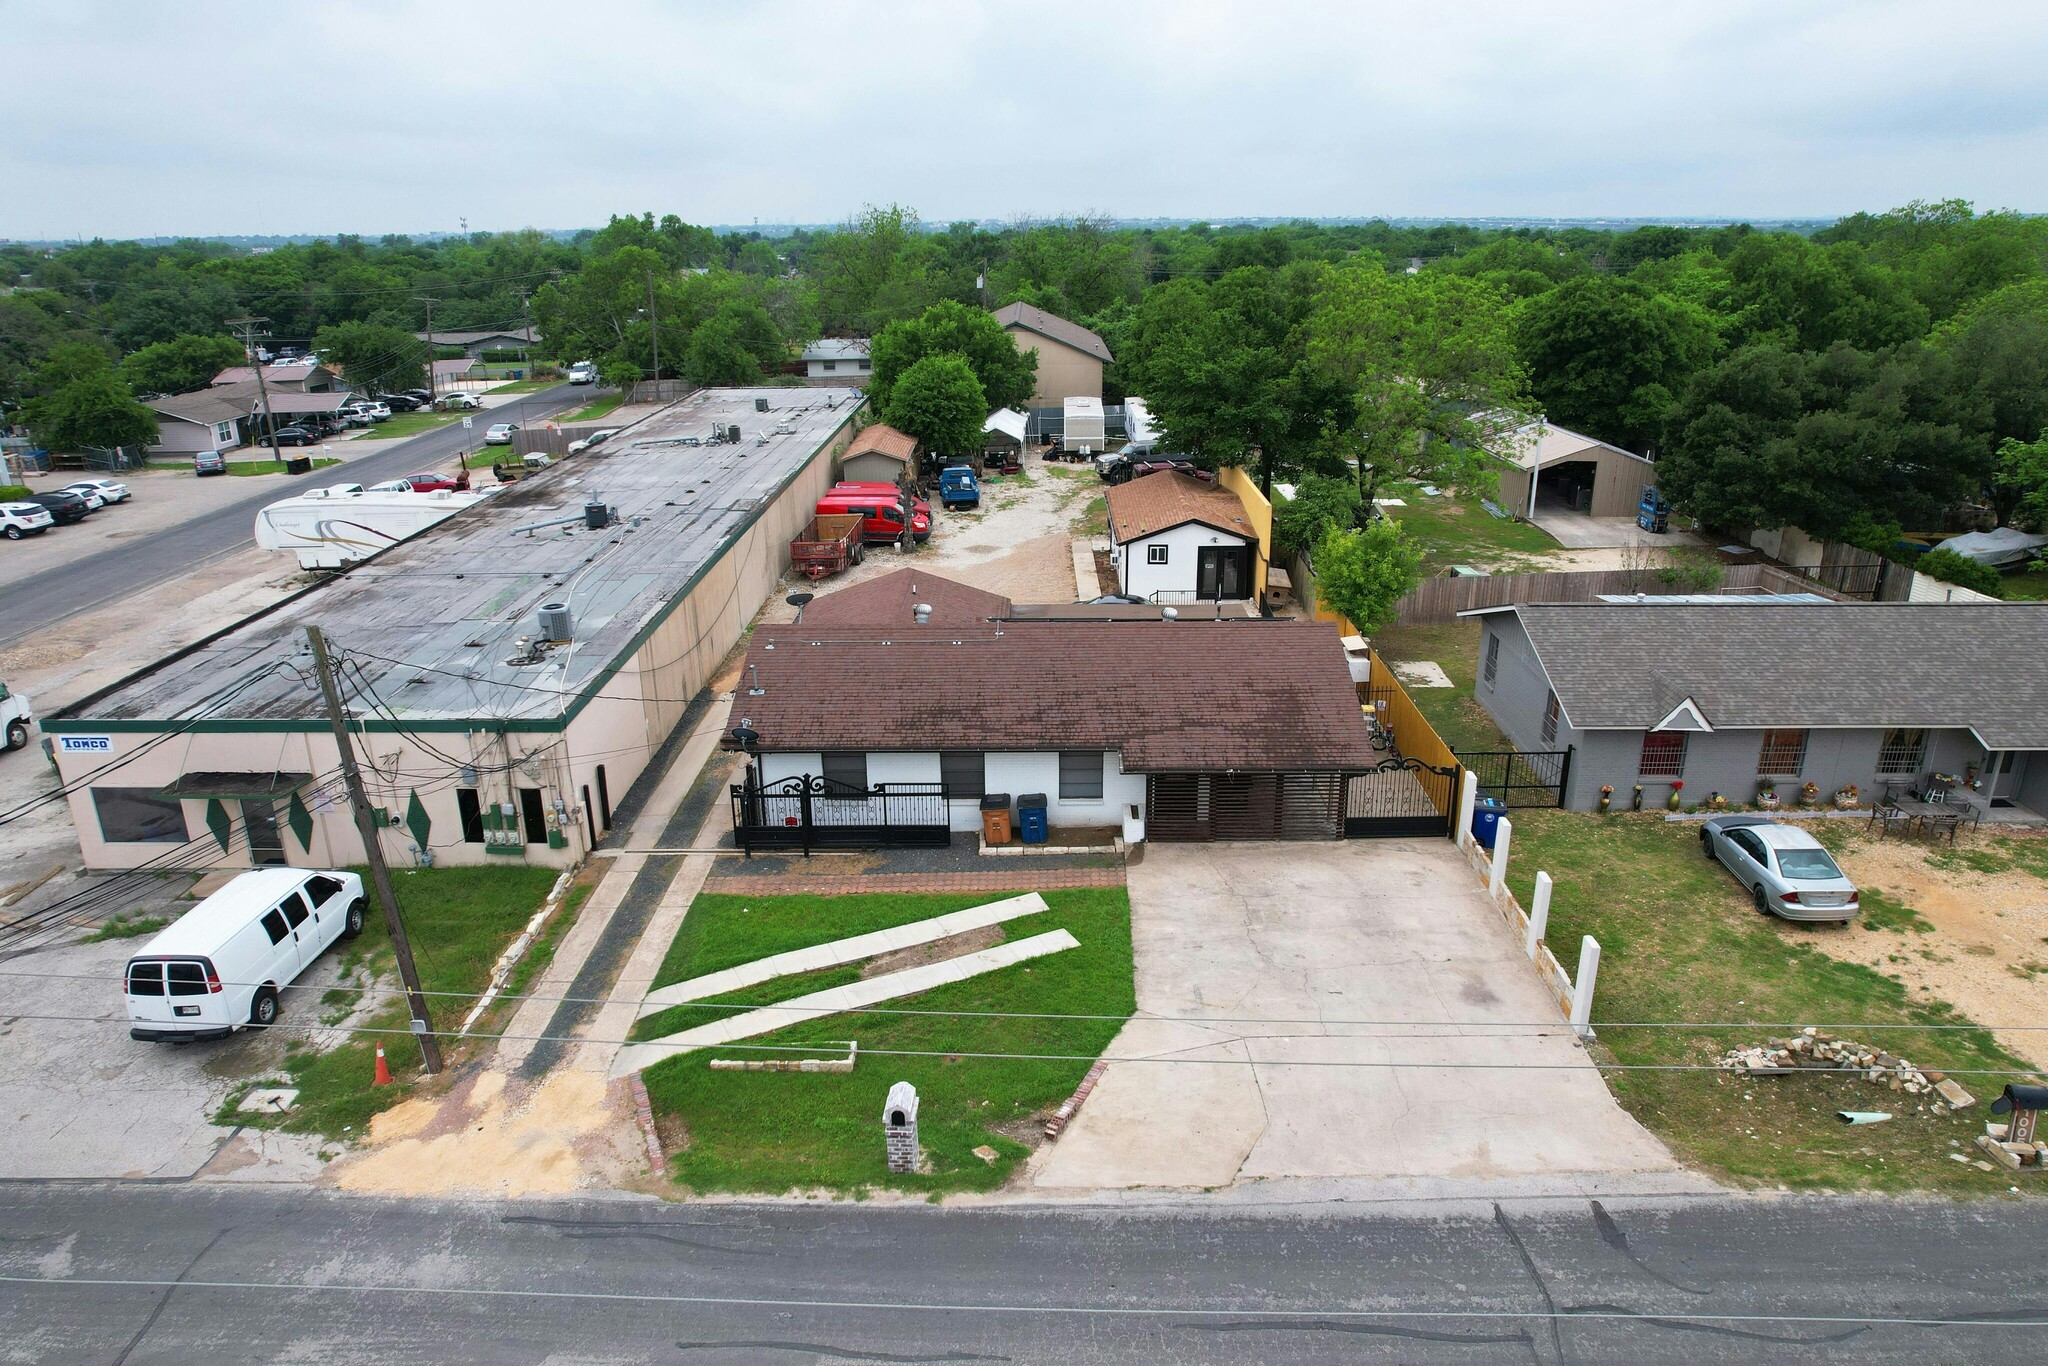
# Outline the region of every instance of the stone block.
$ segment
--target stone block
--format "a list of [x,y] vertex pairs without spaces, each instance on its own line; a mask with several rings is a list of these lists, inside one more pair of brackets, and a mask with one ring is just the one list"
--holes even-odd
[[1980,1137],[1977,1141],[1977,1146],[1995,1161],[2012,1170],[2018,1170],[2022,1164],[2019,1154],[2011,1150],[2004,1144],[1987,1137]]
[[1968,1108],[1976,1103],[1975,1097],[1951,1078],[1945,1077],[1935,1083],[1935,1089],[1949,1105],[1957,1109]]

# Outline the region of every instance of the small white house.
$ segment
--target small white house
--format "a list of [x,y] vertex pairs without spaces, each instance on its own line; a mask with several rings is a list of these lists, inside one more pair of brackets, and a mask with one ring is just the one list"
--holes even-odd
[[1251,599],[1258,596],[1260,586],[1253,582],[1258,537],[1237,496],[1218,486],[1175,471],[1161,471],[1110,488],[1107,497],[1111,553],[1121,593],[1163,603]]
[[[157,416],[160,434],[157,442],[145,448],[148,456],[155,457],[225,451],[244,445],[243,421],[250,416],[252,399],[237,385],[148,400],[146,404]],[[253,391],[253,381],[246,388]]]
[[862,386],[872,372],[868,338],[821,338],[808,345],[803,353],[807,379],[830,384]]

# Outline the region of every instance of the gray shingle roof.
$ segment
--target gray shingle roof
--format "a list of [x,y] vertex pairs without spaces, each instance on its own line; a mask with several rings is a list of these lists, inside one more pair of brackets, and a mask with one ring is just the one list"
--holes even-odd
[[1110,363],[1114,359],[1100,336],[1089,329],[1053,314],[1021,302],[1015,302],[993,311],[1002,327],[1020,326],[1030,331]]
[[1525,627],[1570,723],[1577,728],[1645,729],[1656,725],[1679,699],[1690,696],[1715,729],[1767,727],[1970,727],[1990,749],[2048,749],[2048,603],[1847,603],[1780,605],[1733,598],[1717,604],[1611,603],[1524,605],[1513,608]]

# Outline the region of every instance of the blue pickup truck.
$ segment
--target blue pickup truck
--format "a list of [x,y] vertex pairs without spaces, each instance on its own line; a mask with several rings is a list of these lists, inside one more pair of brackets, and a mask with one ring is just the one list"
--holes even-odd
[[939,473],[938,489],[942,504],[947,509],[964,508],[979,508],[980,494],[978,479],[970,467],[962,465],[943,468]]

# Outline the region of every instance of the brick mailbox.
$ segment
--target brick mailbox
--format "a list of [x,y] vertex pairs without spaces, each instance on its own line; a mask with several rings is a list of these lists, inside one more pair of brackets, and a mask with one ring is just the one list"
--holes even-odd
[[913,1085],[907,1082],[898,1082],[889,1089],[884,1110],[885,1143],[888,1167],[892,1173],[915,1173],[919,1163],[919,1145],[917,1123],[919,1096]]

